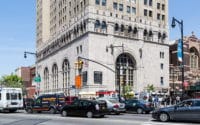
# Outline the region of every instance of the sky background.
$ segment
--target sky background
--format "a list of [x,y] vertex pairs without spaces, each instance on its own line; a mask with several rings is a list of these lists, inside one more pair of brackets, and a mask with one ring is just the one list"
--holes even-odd
[[[24,51],[35,52],[35,43],[36,15],[35,0],[0,0],[0,76],[8,75],[15,71],[18,67],[25,66],[32,66],[35,62],[35,57],[32,55],[27,55],[27,59],[24,59]],[[172,17],[174,17],[179,20],[184,20],[184,35],[191,35],[191,32],[194,31],[195,35],[200,38],[200,0],[169,0],[169,24],[170,27]],[[169,27],[170,33],[170,40],[172,40],[180,38],[180,30],[178,26],[174,29]]]

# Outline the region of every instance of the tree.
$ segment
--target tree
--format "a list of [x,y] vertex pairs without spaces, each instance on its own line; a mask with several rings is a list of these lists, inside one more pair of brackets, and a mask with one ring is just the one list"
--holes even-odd
[[0,80],[1,85],[7,87],[22,88],[23,86],[22,82],[22,78],[17,76],[18,75],[14,75],[12,74],[10,75],[2,76]]
[[153,84],[150,85],[149,83],[147,86],[147,90],[149,93],[155,91],[155,88]]
[[134,94],[130,85],[126,85],[125,87],[124,85],[124,97],[127,99],[133,98],[134,96]]

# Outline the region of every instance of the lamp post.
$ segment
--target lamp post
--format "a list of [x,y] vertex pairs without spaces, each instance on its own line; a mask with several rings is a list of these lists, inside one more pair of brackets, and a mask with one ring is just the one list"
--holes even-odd
[[182,51],[181,50],[182,60],[181,64],[182,74],[182,97],[183,99],[183,95],[185,91],[184,90],[184,54],[183,39],[183,20],[180,21],[173,17],[172,20],[172,25],[171,23],[172,28],[175,28],[177,22],[179,24],[181,32],[181,49]]
[[[123,86],[123,90],[124,88],[124,83],[125,85],[124,80],[124,65],[123,63],[120,67],[120,76],[119,89],[119,100],[121,103],[121,82]],[[118,47],[122,48],[122,55],[124,52],[124,45],[123,42],[121,46],[114,46],[112,43],[111,45],[106,47],[106,51],[108,52],[108,48],[112,49],[111,50],[111,54],[113,54],[114,50],[114,48],[118,48]],[[115,79],[115,84],[116,82],[116,77]]]
[[[37,88],[36,86],[37,91],[37,95],[39,95],[39,87],[40,85],[39,84],[41,81],[40,75],[38,74],[37,69],[37,61],[36,63],[36,67],[35,65],[36,69],[35,67],[36,72],[35,70],[36,74],[34,80],[36,83],[37,81]],[[36,58],[37,53],[25,51],[24,54],[24,58],[27,58],[27,54],[34,55]]]

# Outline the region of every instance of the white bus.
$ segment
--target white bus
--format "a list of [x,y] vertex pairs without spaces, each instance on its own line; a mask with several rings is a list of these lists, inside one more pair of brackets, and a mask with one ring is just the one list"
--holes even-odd
[[20,88],[0,88],[0,111],[4,112],[5,111],[14,112],[18,110],[16,109],[21,109],[23,108],[23,104],[22,89]]

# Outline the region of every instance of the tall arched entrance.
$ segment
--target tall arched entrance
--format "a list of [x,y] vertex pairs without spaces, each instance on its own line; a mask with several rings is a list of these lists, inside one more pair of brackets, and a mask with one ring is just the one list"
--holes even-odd
[[136,62],[132,55],[128,53],[122,53],[124,54],[120,54],[117,58],[115,68],[116,68],[115,72],[116,70],[116,81],[115,88],[118,92],[120,87],[120,92],[122,96],[125,92],[125,87],[128,86],[131,88],[133,88],[135,83],[134,83],[136,76],[135,72],[136,66]]

